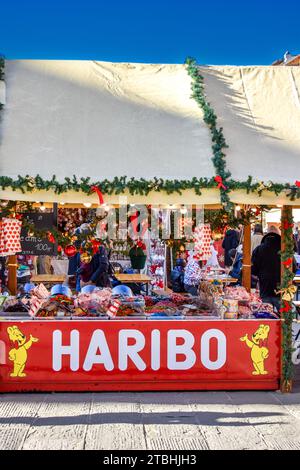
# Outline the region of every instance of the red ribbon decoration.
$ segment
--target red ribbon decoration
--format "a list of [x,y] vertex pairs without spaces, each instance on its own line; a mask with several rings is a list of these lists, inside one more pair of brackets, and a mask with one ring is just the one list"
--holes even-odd
[[138,227],[139,224],[138,223],[139,212],[137,211],[132,215],[130,217],[130,222],[131,222],[134,234],[143,238],[148,227],[147,228],[147,224],[144,226],[142,226],[141,234],[137,233],[139,232]]
[[299,189],[300,185],[300,181],[298,180],[297,181],[296,179],[295,184]]
[[288,259],[282,262],[283,265],[288,268],[289,267],[290,267],[293,261],[292,258],[288,258]]
[[136,235],[138,231],[137,226],[138,228],[138,224],[137,222],[139,213],[137,211],[136,213],[130,216],[130,221],[132,225],[133,229],[133,231]]
[[221,176],[219,175],[217,175],[214,179],[215,181],[218,185],[218,189],[222,188],[222,189],[226,190],[227,189],[223,182],[223,180]]
[[104,200],[103,195],[99,187],[95,186],[92,186],[91,189],[92,192],[96,192],[98,196],[99,200],[99,204],[101,205],[104,204]]
[[49,232],[48,231],[47,236],[49,242],[54,244],[55,242],[55,238],[51,232]]
[[286,313],[290,311],[291,307],[288,301],[284,300],[284,307],[280,308],[280,312],[282,313]]
[[283,228],[284,230],[288,230],[288,229],[293,227],[293,224],[291,224],[287,221],[284,221],[283,224]]

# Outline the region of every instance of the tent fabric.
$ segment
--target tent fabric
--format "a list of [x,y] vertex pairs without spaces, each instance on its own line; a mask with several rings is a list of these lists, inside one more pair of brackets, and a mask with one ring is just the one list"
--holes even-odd
[[[195,176],[211,178],[215,176],[210,129],[204,124],[202,111],[191,96],[191,80],[184,65],[131,64],[85,61],[16,60],[5,62],[5,89],[0,81],[0,101],[5,103],[0,126],[0,174],[17,179],[18,175],[39,175],[49,180],[54,173],[61,183],[66,176],[91,177],[91,181],[111,180],[116,176],[122,176],[151,179],[155,177],[166,179],[191,179]],[[229,147],[226,151],[226,164],[234,180],[245,181],[250,174],[254,179],[293,184],[299,177],[297,165],[300,155],[300,67],[222,66],[200,67],[207,99],[214,109]],[[169,195],[153,191],[147,196],[132,196],[127,194],[129,202],[196,203],[215,204],[220,201],[219,189],[203,190],[200,197],[190,190]],[[97,196],[73,192],[57,195],[52,191],[27,193],[23,197],[21,191],[0,190],[0,198],[65,202],[97,202]],[[230,199],[236,203],[261,204],[286,203],[299,204],[299,201],[292,202],[283,194],[279,197],[267,191],[260,197],[238,190],[230,192]],[[106,202],[117,203],[118,196],[106,196]]]
[[214,176],[211,147],[211,139],[209,130],[203,121],[202,111],[191,97],[191,81],[183,65],[119,64],[88,61],[59,61],[18,60],[6,62],[6,103],[2,126],[2,139],[0,151],[0,174],[16,177],[19,173],[40,176],[50,179],[54,173],[59,181],[63,181],[65,176],[90,177],[95,181],[126,175],[137,178],[191,179],[195,174],[210,178]]
[[227,66],[216,66],[212,67],[200,67],[200,73],[204,78],[205,90],[209,101],[214,109],[218,119],[218,125],[223,127],[226,140],[229,147],[226,151],[226,164],[234,180],[245,181],[249,175],[260,181],[272,180],[273,182],[294,184],[295,180],[300,178],[300,171],[298,165],[300,158],[300,67],[248,66],[239,67]]

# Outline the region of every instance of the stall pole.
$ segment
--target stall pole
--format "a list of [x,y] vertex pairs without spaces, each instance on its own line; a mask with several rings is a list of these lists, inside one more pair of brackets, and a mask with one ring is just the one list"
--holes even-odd
[[242,277],[242,281],[243,285],[248,292],[250,292],[251,288],[251,227],[250,223],[246,223],[244,227],[243,248],[243,260]]
[[[281,316],[282,320],[281,325],[282,325],[281,332],[281,372],[280,389],[282,393],[288,393],[292,391],[292,371],[290,371],[288,378],[284,376],[284,369],[287,369],[287,364],[292,368],[292,352],[291,348],[292,340],[292,303],[290,300],[290,309],[286,314],[282,311]],[[283,206],[281,213],[281,285],[284,278],[289,278],[288,283],[292,283],[293,277],[293,264],[284,264],[283,262],[290,254],[288,245],[293,244],[292,223],[293,218],[291,206]]]
[[17,291],[17,257],[16,255],[12,255],[8,257],[8,288],[11,294],[12,295],[16,295]]

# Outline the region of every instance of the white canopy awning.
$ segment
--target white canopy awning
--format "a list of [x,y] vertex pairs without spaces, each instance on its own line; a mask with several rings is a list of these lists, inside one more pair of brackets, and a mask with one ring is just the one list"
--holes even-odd
[[[243,181],[250,175],[264,181],[272,180],[278,183],[294,183],[297,178],[297,172],[300,161],[300,67],[228,67],[209,67],[201,68],[201,73],[204,77],[205,88],[208,98],[218,117],[218,125],[223,127],[226,140],[229,146],[226,157],[227,167],[231,171],[233,179]],[[298,176],[300,180],[300,169]]]
[[196,175],[210,178],[215,174],[211,158],[211,139],[209,130],[203,121],[202,111],[191,97],[191,81],[183,65],[116,64],[87,61],[48,61],[19,60],[6,62],[6,102],[2,126],[2,140],[0,150],[0,174],[16,178],[18,174],[39,175],[49,180],[54,173],[62,183],[65,176],[90,177],[92,181],[111,180],[116,176],[125,176],[138,178],[189,179]]
[[[91,177],[91,181],[112,180],[116,176],[189,180],[196,176],[210,178],[216,176],[212,161],[211,134],[203,119],[203,113],[191,95],[191,80],[184,65],[121,64],[86,61],[57,61],[18,60],[6,61],[5,78],[6,92],[5,107],[2,113],[0,155],[0,174],[16,179],[20,175],[39,175],[49,180],[54,173],[61,183],[66,176]],[[224,134],[229,147],[226,151],[227,166],[235,180],[245,181],[250,174],[258,180],[291,183],[300,178],[297,164],[300,160],[300,67],[201,67],[206,94],[218,117],[218,125],[224,127]],[[192,190],[186,191],[182,195],[151,192],[150,196],[129,196],[129,202],[192,202],[219,203],[219,193],[217,189],[204,190],[202,196],[196,196]],[[28,193],[24,196],[10,190],[0,191],[0,198],[72,202],[97,201],[96,195],[88,196],[78,192],[57,195],[50,191],[40,194]],[[270,203],[286,202],[285,196],[279,198],[265,191],[262,198],[235,191],[229,197],[237,202]],[[117,203],[117,197],[113,195],[109,200]]]

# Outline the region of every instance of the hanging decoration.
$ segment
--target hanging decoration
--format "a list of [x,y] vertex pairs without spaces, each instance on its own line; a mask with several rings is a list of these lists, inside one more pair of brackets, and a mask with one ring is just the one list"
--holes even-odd
[[0,256],[4,257],[5,256],[9,256],[14,255],[22,251],[21,244],[21,232],[22,222],[14,218],[2,218],[0,224]]
[[90,211],[88,209],[80,208],[59,208],[57,217],[58,229],[62,232],[68,232],[73,230],[87,221],[88,215]]
[[194,255],[197,255],[197,258],[202,261],[207,261],[211,256],[211,239],[212,241],[211,233],[211,229],[210,224],[200,224],[195,227],[194,234]]
[[64,252],[66,256],[70,258],[74,256],[77,252],[77,250],[75,246],[71,245],[67,245],[64,249]]

